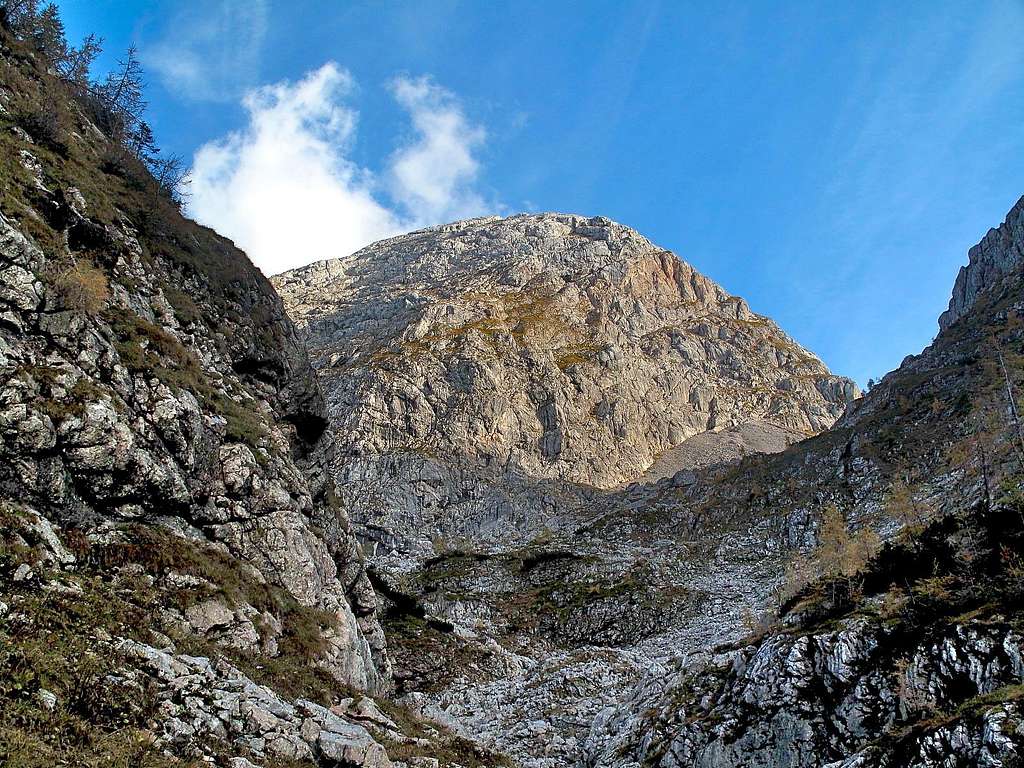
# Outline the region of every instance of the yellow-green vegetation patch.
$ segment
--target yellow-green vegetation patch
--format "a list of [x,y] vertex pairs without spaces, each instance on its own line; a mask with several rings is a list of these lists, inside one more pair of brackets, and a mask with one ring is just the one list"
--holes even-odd
[[985,713],[1008,703],[1024,700],[1024,684],[1009,684],[1001,687],[991,692],[979,695],[961,704],[956,711],[957,716],[962,716],[974,713]]
[[301,605],[286,589],[265,582],[256,572],[234,557],[214,547],[195,542],[155,528],[135,526],[124,530],[123,536],[105,544],[88,545],[79,555],[81,559],[104,570],[132,563],[141,565],[145,571],[160,580],[172,573],[194,576],[201,580],[201,586],[175,590],[168,594],[174,604],[181,609],[212,596],[221,596],[233,608],[247,603],[262,612],[268,612],[278,617],[285,627],[280,646],[282,655],[295,655],[308,662],[320,656],[326,647],[322,636],[324,631],[337,627],[337,619],[332,613]]
[[[23,524],[22,514],[8,504],[0,507],[0,597],[8,606],[7,614],[0,619],[0,765],[21,768],[51,768],[55,765],[168,768],[182,763],[165,758],[153,744],[149,725],[156,712],[151,690],[128,682],[120,673],[123,661],[108,640],[115,635],[146,639],[148,619],[158,607],[152,603],[155,593],[142,583],[112,580],[89,574],[60,574],[48,571],[15,535]],[[33,569],[45,577],[62,582],[60,589],[43,589],[33,582],[16,584],[10,572],[21,563],[31,563]]]
[[767,317],[760,316],[755,316],[746,319],[740,318],[726,318],[725,322],[738,327],[748,329],[762,328],[769,327],[771,324]]
[[528,337],[535,336],[543,340],[549,340],[559,334],[568,331],[560,312],[555,311],[555,296],[547,294],[538,294],[527,291],[512,294],[505,294],[501,297],[505,313],[512,328],[512,333],[520,344],[524,344]]
[[767,337],[767,342],[780,352],[790,355],[796,358],[794,362],[800,366],[809,362],[813,362],[813,358],[809,357],[799,346],[787,338],[779,335],[772,334]]
[[79,311],[95,316],[102,310],[110,296],[109,282],[105,273],[86,258],[80,258],[69,263],[55,262],[48,263],[39,277],[50,287],[50,296],[54,297],[60,309]]
[[178,321],[184,324],[200,324],[203,319],[202,311],[193,299],[186,291],[174,286],[164,286],[163,294],[173,308]]
[[102,316],[115,334],[114,343],[122,362],[129,371],[155,376],[165,382],[204,395],[212,394],[212,389],[196,356],[188,350],[168,331],[126,309],[119,309],[105,311]]
[[561,347],[556,354],[554,362],[560,370],[565,371],[573,366],[586,364],[594,361],[598,354],[607,346],[593,342],[589,342],[578,345],[572,345]]

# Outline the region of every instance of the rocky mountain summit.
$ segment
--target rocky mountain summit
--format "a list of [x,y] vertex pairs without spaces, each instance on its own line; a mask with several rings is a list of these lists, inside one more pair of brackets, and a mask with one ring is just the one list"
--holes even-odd
[[[336,473],[343,487],[360,487],[360,493],[345,497],[352,515],[367,535],[386,532],[386,538],[422,537],[426,529],[443,537],[508,535],[508,530],[533,535],[557,515],[557,502],[536,498],[516,480],[551,481],[550,487],[615,488],[654,470],[664,476],[692,466],[689,438],[743,427],[773,450],[831,426],[857,392],[851,381],[830,375],[825,366],[772,323],[671,253],[609,219],[556,214],[477,219],[416,232],[372,245],[346,258],[312,264],[272,279],[304,336],[326,389],[339,449]],[[747,445],[734,439],[733,451]]]
[[948,310],[939,317],[940,329],[945,330],[968,312],[980,294],[990,289],[1004,278],[1012,274],[1024,259],[1024,199],[1021,199],[1008,213],[1004,222],[997,228],[990,230],[980,242],[970,250],[968,265],[962,267],[957,276]]
[[[757,446],[763,417],[696,434],[665,451],[627,487],[593,487],[528,473],[529,461],[491,470],[453,444],[426,457],[414,450],[387,448],[383,463],[373,452],[408,437],[419,416],[403,420],[384,406],[345,424],[351,436],[386,413],[385,440],[348,449],[360,471],[339,475],[352,495],[371,489],[370,500],[351,504],[360,526],[387,546],[400,542],[412,517],[436,536],[449,518],[463,524],[459,538],[434,540],[435,554],[413,564],[379,553],[373,559],[400,692],[416,697],[421,711],[530,767],[666,765],[878,765],[1003,764],[1019,747],[1019,718],[1014,703],[1021,673],[1015,626],[997,606],[1010,606],[1017,587],[993,530],[1014,542],[1012,500],[995,489],[1013,487],[1018,466],[1005,400],[1019,373],[1019,237],[1013,234],[1018,203],[997,236],[1007,256],[998,271],[978,266],[992,248],[973,248],[967,272],[980,275],[958,322],[947,323],[934,345],[885,378],[869,395],[849,405],[839,423],[813,439],[751,455],[722,445]],[[278,278],[288,305],[308,331],[329,390],[376,399],[382,379],[407,385],[410,372],[464,344],[437,333],[393,370],[378,346],[366,371],[347,357],[349,381],[330,364],[332,328],[348,326],[331,309],[303,322],[297,274],[353,287],[343,259]],[[531,537],[495,538],[482,523],[530,509],[545,525]],[[851,528],[834,570],[822,552],[832,531]],[[505,346],[469,347],[469,353],[488,360],[520,351],[515,335]],[[404,327],[419,333],[424,311],[413,297]],[[485,511],[465,492],[502,500]],[[484,220],[451,227],[491,227],[507,220]],[[444,239],[444,228],[410,236]],[[543,430],[530,439],[542,457]],[[958,571],[952,564],[971,561],[978,570]],[[401,238],[369,248],[386,253]],[[375,504],[384,515],[362,518]]]

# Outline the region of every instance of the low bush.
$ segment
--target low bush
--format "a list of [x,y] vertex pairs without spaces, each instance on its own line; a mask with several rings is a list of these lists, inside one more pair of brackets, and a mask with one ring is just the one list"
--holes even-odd
[[15,115],[18,124],[37,143],[62,155],[66,154],[68,150],[66,139],[69,133],[66,116],[52,103],[27,105]]
[[43,276],[61,309],[80,311],[90,315],[97,315],[102,311],[110,296],[109,284],[105,273],[87,260],[80,260],[72,264],[47,270]]
[[178,321],[184,324],[193,323],[201,323],[203,318],[201,309],[189,294],[175,286],[166,286],[163,290],[164,296],[173,308]]

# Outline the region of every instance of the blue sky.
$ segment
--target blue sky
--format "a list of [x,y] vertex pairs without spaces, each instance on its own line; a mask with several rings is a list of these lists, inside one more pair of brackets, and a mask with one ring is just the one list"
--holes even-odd
[[1024,189],[1024,1],[962,2],[544,2],[330,2],[258,0],[151,2],[64,0],[58,2],[73,40],[92,30],[106,38],[105,66],[133,41],[149,72],[150,117],[162,146],[195,161],[192,213],[237,240],[267,272],[344,252],[392,231],[479,213],[554,210],[606,216],[640,230],[767,314],[839,372],[864,382],[889,370],[930,342],[967,248],[998,223]]

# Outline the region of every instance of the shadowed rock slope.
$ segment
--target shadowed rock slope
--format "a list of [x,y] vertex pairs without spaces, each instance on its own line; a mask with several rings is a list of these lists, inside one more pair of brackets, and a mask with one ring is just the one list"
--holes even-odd
[[[1024,378],[1024,278],[1022,274],[1022,199],[971,254],[963,274],[973,275],[970,304],[951,302],[959,316],[944,315],[943,329],[932,345],[888,375],[829,432],[776,456],[740,463],[726,486],[707,489],[701,496],[720,499],[710,509],[715,518],[778,516],[782,544],[804,554],[791,559],[788,582],[780,593],[781,609],[762,618],[758,632],[735,643],[686,651],[637,686],[625,703],[606,708],[594,721],[585,752],[587,766],[923,766],[1012,766],[1024,755],[1024,678],[1021,601],[1024,590],[1024,506],[1022,492],[1024,449],[1015,409]],[[880,532],[885,545],[860,548],[848,544],[872,539],[863,535],[844,541],[846,526]],[[1003,248],[1000,270],[989,269],[995,241]],[[804,516],[810,517],[810,536],[792,537]]]
[[744,618],[769,603],[779,566],[779,546],[769,525],[723,535],[700,526],[652,536],[646,523],[626,531],[615,523],[648,510],[651,496],[677,494],[696,482],[696,474],[753,451],[775,451],[831,425],[857,392],[851,381],[832,376],[821,362],[744,303],[634,231],[606,219],[544,214],[467,221],[383,241],[343,259],[313,265],[273,278],[290,313],[304,332],[327,393],[331,422],[339,443],[336,477],[359,534],[374,545],[372,573],[384,599],[399,692],[426,715],[530,767],[570,765],[579,759],[592,719],[681,647],[704,647],[742,634]]

